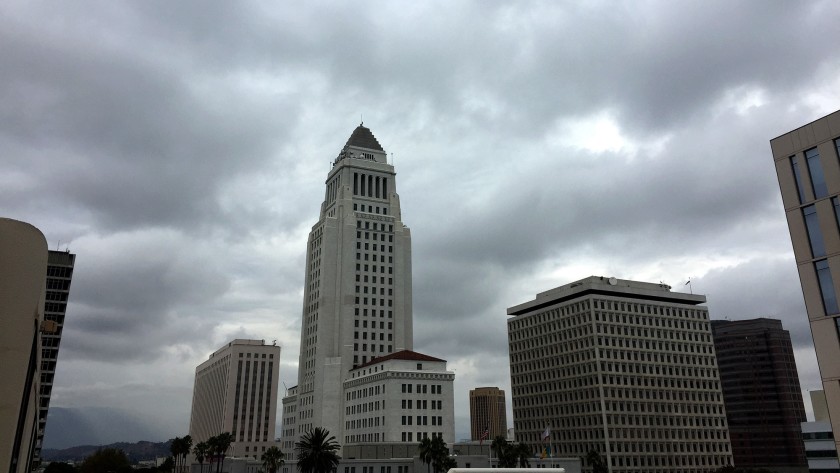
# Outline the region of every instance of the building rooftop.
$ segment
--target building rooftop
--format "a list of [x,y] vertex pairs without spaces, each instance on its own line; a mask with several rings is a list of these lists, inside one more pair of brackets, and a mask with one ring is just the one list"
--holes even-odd
[[612,296],[621,298],[670,303],[694,305],[705,303],[707,298],[703,295],[671,292],[671,286],[663,283],[651,283],[600,276],[592,276],[537,294],[534,300],[511,307],[507,309],[507,315],[515,316],[567,301],[591,295]]
[[384,152],[384,150],[369,128],[364,127],[361,123],[352,133],[345,146],[354,146],[376,150]]
[[353,369],[360,369],[390,360],[418,361],[441,362],[446,362],[446,360],[441,359],[430,356],[409,350],[403,350],[380,357],[376,358],[368,362],[358,366]]

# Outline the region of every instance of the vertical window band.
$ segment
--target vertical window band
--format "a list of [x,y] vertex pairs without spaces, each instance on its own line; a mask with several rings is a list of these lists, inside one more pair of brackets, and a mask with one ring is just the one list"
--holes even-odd
[[822,260],[814,262],[814,264],[820,288],[821,295],[826,315],[836,314],[840,313],[840,308],[838,305],[837,299],[830,268],[827,260]]
[[812,148],[805,151],[805,155],[808,167],[811,177],[811,182],[813,187],[815,198],[819,199],[828,195],[828,190],[820,160],[820,156],[817,148]]

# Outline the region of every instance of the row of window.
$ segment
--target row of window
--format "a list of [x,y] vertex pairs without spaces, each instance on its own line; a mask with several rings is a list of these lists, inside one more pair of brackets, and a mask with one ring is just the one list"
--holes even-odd
[[379,214],[386,215],[388,214],[388,208],[384,206],[382,207],[371,205],[359,204],[353,203],[353,210],[357,211]]
[[[418,399],[416,403],[418,409],[428,409],[429,402],[431,402],[431,410],[442,410],[442,400],[420,400]],[[413,409],[413,399],[403,399],[401,403],[401,409]]]
[[[431,394],[442,394],[442,385],[436,385],[416,384],[416,394],[426,394],[431,388]],[[412,393],[413,385],[409,383],[407,384],[403,383],[401,387],[403,393]]]
[[[385,256],[377,256],[376,254],[370,255],[367,253],[361,254],[356,252],[356,260],[358,261],[365,260],[363,261],[381,262],[385,262],[386,260]],[[393,263],[393,257],[388,255],[387,262],[391,264]]]
[[[386,224],[382,223],[372,222],[367,221],[363,222],[359,219],[357,222],[357,228],[364,228],[365,230],[382,231],[382,232],[386,231]],[[393,224],[387,224],[387,232],[393,233]],[[361,238],[361,232],[357,231],[357,238]],[[368,239],[368,232],[365,232],[365,239]]]
[[353,195],[364,196],[374,198],[388,198],[388,178],[384,177],[362,174],[354,172],[353,185]]
[[[416,418],[416,425],[428,425],[429,417],[431,417],[431,425],[442,425],[442,416],[421,416],[417,415]],[[410,416],[401,416],[401,425],[412,425],[412,418],[414,417]]]

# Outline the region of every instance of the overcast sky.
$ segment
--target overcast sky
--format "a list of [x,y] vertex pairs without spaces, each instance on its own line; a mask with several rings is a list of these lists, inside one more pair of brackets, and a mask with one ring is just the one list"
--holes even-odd
[[0,215],[30,222],[45,234],[52,248],[70,249],[77,257],[52,406],[69,408],[109,408],[136,416],[161,440],[188,433],[194,367],[231,338],[276,339],[282,347],[281,380],[296,385],[306,237],[317,220],[330,164],[362,117],[394,162],[404,221],[412,230],[415,350],[446,359],[456,374],[456,436],[468,437],[468,390],[480,386],[500,386],[510,394],[505,310],[540,292],[593,274],[666,283],[683,292],[690,276],[694,292],[706,294],[712,318],[780,317],[793,338],[803,390],[819,389],[819,378],[768,140],[840,108],[840,3],[836,1],[426,2],[35,2],[10,0],[0,6]]

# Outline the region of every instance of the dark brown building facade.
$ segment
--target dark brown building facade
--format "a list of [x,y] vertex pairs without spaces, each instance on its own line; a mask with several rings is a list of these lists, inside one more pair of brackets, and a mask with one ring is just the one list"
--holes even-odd
[[486,439],[491,440],[499,436],[506,437],[507,433],[506,410],[505,392],[496,387],[481,387],[469,391],[470,407],[470,414],[471,436],[472,440],[481,440],[484,435],[485,431],[487,431]]
[[800,467],[807,472],[807,466],[799,423],[807,421],[789,332],[783,329],[780,320],[762,318],[737,321],[715,320],[711,322],[731,440],[734,466],[740,468]]

